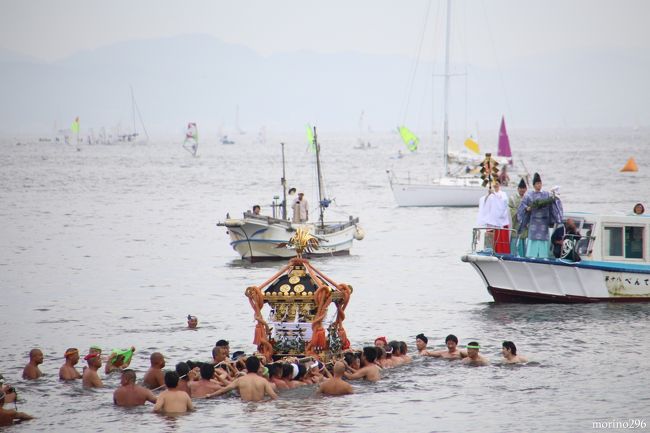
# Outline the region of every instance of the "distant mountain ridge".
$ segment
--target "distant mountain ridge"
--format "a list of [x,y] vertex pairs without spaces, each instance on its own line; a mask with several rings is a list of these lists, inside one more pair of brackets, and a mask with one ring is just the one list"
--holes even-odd
[[[241,126],[253,133],[262,126],[277,130],[301,129],[306,122],[318,123],[321,128],[356,131],[361,110],[365,110],[365,123],[377,130],[390,130],[404,119],[403,108],[412,61],[405,57],[372,55],[348,52],[328,54],[305,52],[283,53],[265,57],[246,47],[225,43],[211,36],[188,35],[160,39],[129,41],[78,53],[60,61],[45,63],[5,50],[0,50],[0,134],[47,132],[57,126],[64,129],[78,115],[83,128],[132,124],[129,84],[134,88],[137,101],[147,128],[154,133],[177,133],[189,121],[197,121],[200,131],[214,133],[221,128],[226,131],[234,129],[235,107],[239,105]],[[470,69],[469,123],[480,122],[482,127],[496,129],[502,112],[509,116],[511,128],[571,125],[582,126],[606,126],[633,125],[649,118],[650,85],[645,84],[650,68],[650,56],[638,57],[622,52],[570,55],[558,54],[526,61],[505,71],[503,78],[494,70]],[[406,123],[420,123],[415,128],[431,130],[431,100],[441,101],[441,91],[431,92],[431,63],[422,63],[412,96]],[[452,106],[452,125],[463,126],[464,96],[458,97],[465,85],[456,81],[451,90],[458,93]],[[501,83],[505,84],[508,97],[504,98]],[[440,118],[440,107],[436,105],[436,118]]]

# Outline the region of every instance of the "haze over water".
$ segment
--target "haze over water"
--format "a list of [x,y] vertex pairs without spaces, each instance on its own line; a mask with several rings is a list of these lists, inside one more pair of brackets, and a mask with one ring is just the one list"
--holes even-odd
[[[355,382],[356,395],[338,398],[315,397],[311,386],[281,394],[278,400],[262,404],[242,404],[236,397],[197,402],[197,412],[172,419],[152,414],[150,406],[129,411],[113,407],[111,394],[120,379],[114,375],[105,380],[106,390],[82,391],[80,383],[60,384],[56,377],[66,348],[99,344],[106,352],[115,347],[136,346],[133,364],[141,380],[152,352],[162,351],[170,369],[180,360],[208,360],[217,339],[229,339],[232,350],[253,351],[254,318],[243,289],[270,277],[283,262],[243,263],[229,245],[225,229],[214,225],[229,212],[234,217],[255,204],[268,205],[280,189],[280,141],[287,142],[288,184],[304,190],[313,206],[316,202],[312,162],[302,137],[269,137],[267,145],[254,144],[251,137],[239,137],[235,146],[223,146],[215,141],[202,143],[196,159],[182,149],[176,137],[143,145],[73,146],[51,143],[16,144],[7,140],[0,144],[0,325],[4,331],[0,348],[0,372],[19,389],[19,409],[38,417],[14,431],[195,431],[200,428],[233,432],[362,431],[454,432],[462,430],[499,431],[591,431],[593,421],[640,418],[650,421],[647,363],[650,304],[546,305],[494,305],[476,272],[459,257],[469,249],[477,209],[397,208],[384,169],[394,169],[399,175],[423,176],[439,166],[441,149],[423,145],[419,153],[394,160],[398,147],[396,135],[376,134],[370,150],[354,150],[356,138],[319,130],[329,196],[335,199],[331,216],[359,215],[367,238],[355,244],[350,256],[315,260],[313,264],[337,281],[351,284],[354,290],[344,323],[354,348],[369,344],[379,335],[406,341],[414,352],[414,336],[421,332],[429,337],[429,348],[443,348],[445,335],[455,333],[463,345],[478,339],[493,364],[477,369],[434,359],[416,359],[412,365],[388,371],[378,384]],[[540,171],[546,189],[559,184],[565,211],[629,212],[638,200],[650,208],[650,133],[646,130],[511,133],[513,153],[525,160],[530,172]],[[41,347],[45,354],[42,379],[27,383],[19,378],[30,348]],[[500,366],[501,341],[511,339],[532,362],[524,366]],[[629,156],[636,157],[639,173],[618,173]],[[184,328],[187,313],[199,316],[199,330]]]

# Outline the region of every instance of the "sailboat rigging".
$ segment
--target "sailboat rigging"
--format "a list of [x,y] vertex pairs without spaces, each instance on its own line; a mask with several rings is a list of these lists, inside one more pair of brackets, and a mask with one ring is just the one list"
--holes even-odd
[[[452,75],[450,71],[451,6],[451,0],[447,0],[444,61],[443,112],[443,168],[441,177],[429,183],[411,183],[410,179],[406,182],[398,180],[393,172],[388,170],[389,182],[398,206],[430,206],[471,207],[478,206],[479,198],[485,194],[485,190],[481,185],[481,179],[471,172],[471,168],[461,167],[462,172],[451,173],[449,162],[449,121],[450,79]],[[478,149],[478,143],[472,141],[466,144],[470,147]],[[409,143],[408,139],[404,142]]]

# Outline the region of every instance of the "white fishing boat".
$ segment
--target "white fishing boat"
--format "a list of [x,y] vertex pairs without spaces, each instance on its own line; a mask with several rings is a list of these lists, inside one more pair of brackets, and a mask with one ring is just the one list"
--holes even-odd
[[[471,167],[459,163],[454,171],[449,165],[449,123],[448,119],[449,95],[449,81],[451,76],[449,59],[450,55],[451,15],[451,0],[447,0],[444,76],[444,109],[443,132],[443,175],[438,178],[428,182],[421,182],[398,178],[393,171],[388,170],[389,182],[398,206],[407,207],[473,207],[478,206],[479,198],[485,194],[485,190],[482,186],[482,181]],[[402,128],[407,129],[402,126],[398,128],[400,134],[411,151],[417,148],[417,137],[408,131],[414,137],[413,139],[405,138]],[[509,194],[514,193],[514,188],[504,188],[505,192]]]
[[581,261],[571,261],[564,258],[535,259],[494,253],[492,248],[478,248],[479,233],[490,229],[475,228],[471,253],[461,257],[462,261],[470,264],[478,273],[496,302],[542,302],[565,303],[608,302],[650,302],[650,215],[601,215],[586,213],[565,213],[565,221],[569,218],[574,220],[582,236],[579,241],[573,244],[565,240],[563,247],[563,258],[573,251],[580,255]]
[[325,219],[325,212],[331,201],[324,197],[320,161],[320,145],[317,141],[315,128],[313,128],[319,191],[319,216],[318,221],[311,223],[296,223],[288,220],[286,182],[284,164],[284,143],[282,147],[283,171],[281,182],[283,189],[283,200],[279,202],[279,197],[275,195],[271,216],[257,215],[250,211],[244,212],[242,218],[231,218],[228,214],[224,222],[217,222],[218,226],[226,227],[232,248],[244,259],[254,261],[291,258],[296,256],[295,250],[287,248],[286,244],[300,226],[308,227],[310,233],[320,241],[320,249],[305,254],[312,257],[323,256],[348,255],[354,240],[362,240],[365,234],[359,225],[359,219],[351,216],[347,219],[333,221]]

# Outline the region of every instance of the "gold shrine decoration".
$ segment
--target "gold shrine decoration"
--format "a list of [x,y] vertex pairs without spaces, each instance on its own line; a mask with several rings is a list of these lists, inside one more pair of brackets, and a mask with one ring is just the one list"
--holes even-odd
[[493,182],[498,178],[499,170],[498,166],[499,164],[496,160],[492,158],[491,153],[485,153],[485,159],[480,163],[481,171],[480,169],[481,177],[483,181],[482,185],[483,187],[487,186],[490,190]]
[[319,243],[318,239],[309,233],[309,229],[305,226],[300,226],[297,230],[294,236],[291,237],[288,243],[289,246],[293,246],[295,248],[298,259],[302,257],[303,252],[311,252],[319,248]]

